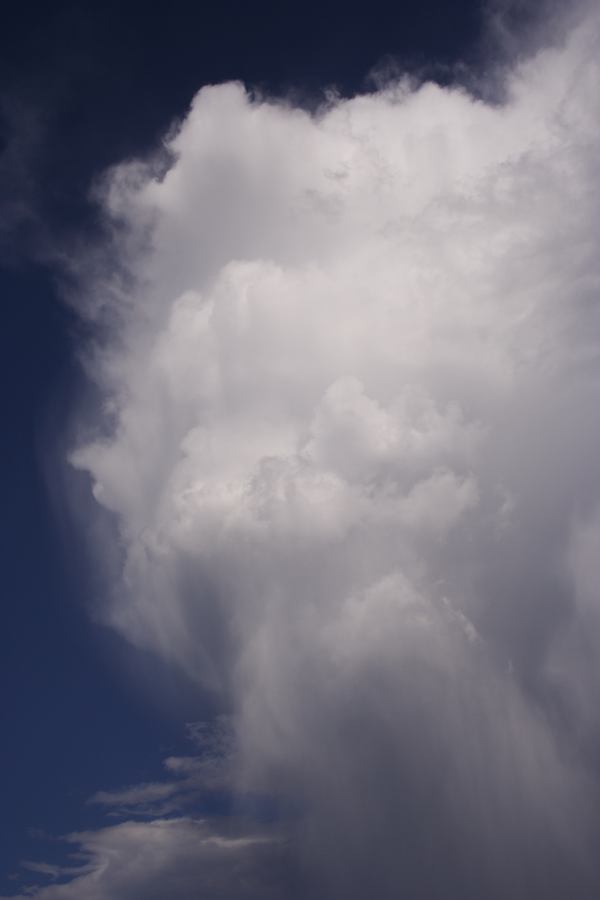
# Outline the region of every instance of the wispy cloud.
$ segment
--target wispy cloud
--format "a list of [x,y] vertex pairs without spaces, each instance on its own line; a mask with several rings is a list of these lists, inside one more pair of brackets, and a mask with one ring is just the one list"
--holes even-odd
[[180,812],[194,805],[215,792],[231,793],[236,762],[231,729],[226,717],[220,716],[215,723],[198,722],[187,725],[188,736],[195,746],[197,754],[186,756],[169,756],[163,761],[167,777],[160,781],[141,783],[114,790],[102,790],[95,793],[88,802],[107,808],[112,815],[121,817],[131,815],[158,817]]
[[71,834],[66,840],[76,848],[75,855],[85,862],[79,869],[28,864],[29,868],[55,878],[70,876],[68,881],[31,889],[14,900],[32,896],[44,900],[113,900],[117,898],[144,898],[148,900],[185,900],[198,894],[218,898],[242,898],[246,900],[282,896],[285,885],[278,876],[284,849],[280,842],[268,835],[257,832],[238,832],[233,828],[217,830],[201,820],[182,817],[140,822],[125,822],[95,831]]

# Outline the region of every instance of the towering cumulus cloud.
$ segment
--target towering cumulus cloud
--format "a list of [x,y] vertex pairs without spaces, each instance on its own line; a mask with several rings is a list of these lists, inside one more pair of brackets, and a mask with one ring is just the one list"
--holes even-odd
[[[272,896],[280,868],[297,875],[279,894],[327,900],[582,898],[598,896],[597,817],[599,722],[600,394],[600,117],[599,18],[594,13],[560,41],[520,62],[506,78],[502,102],[490,104],[459,88],[400,80],[370,95],[330,100],[315,113],[249,95],[239,83],[205,87],[166,144],[162,161],[124,163],[109,174],[102,203],[117,235],[85,277],[83,312],[100,324],[88,365],[104,399],[97,434],[80,442],[71,462],[90,476],[95,502],[110,512],[114,543],[99,548],[115,572],[102,616],[129,639],[174,661],[231,715],[234,745],[227,762],[232,790],[270,795],[280,811],[268,838],[240,837],[246,861],[257,843],[256,892],[205,875],[164,897]],[[112,867],[81,878],[79,897],[154,897],[148,886],[119,891]],[[151,826],[188,853],[193,820],[166,817]],[[92,856],[105,843],[140,840],[131,822],[82,839]],[[206,842],[198,839],[198,859],[184,871],[203,871]],[[286,863],[264,841],[285,845]]]

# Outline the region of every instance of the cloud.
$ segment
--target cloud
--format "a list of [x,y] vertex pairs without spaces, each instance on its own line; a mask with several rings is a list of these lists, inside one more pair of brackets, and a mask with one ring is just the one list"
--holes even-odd
[[230,725],[225,716],[221,716],[213,723],[199,722],[187,724],[188,736],[195,746],[196,754],[186,756],[169,756],[164,761],[164,769],[170,778],[159,781],[136,784],[115,790],[102,790],[95,793],[89,802],[110,810],[113,816],[139,816],[162,817],[191,808],[204,798],[221,793],[227,795],[231,792],[233,774],[236,763],[235,751]]
[[[398,80],[372,94],[327,102],[316,114],[249,93],[238,83],[204,87],[155,162],[129,161],[108,173],[102,195],[104,212],[114,223],[114,242],[78,263],[81,287],[75,302],[99,332],[87,365],[104,398],[94,433],[81,438],[71,462],[90,476],[94,503],[113,517],[113,543],[97,549],[118,571],[98,614],[132,641],[174,661],[234,716],[233,790],[269,792],[287,811],[279,827],[314,897],[594,897],[600,876],[591,848],[597,832],[597,621],[594,582],[598,513],[599,253],[599,17],[594,10],[560,40],[517,63],[506,76],[502,103],[487,103],[462,88]],[[117,825],[81,839],[89,850],[122,834],[144,853],[155,832],[173,849],[172,837],[197,825]],[[103,800],[135,804],[154,787],[147,785]],[[192,865],[191,858],[160,856],[167,872]],[[128,897],[129,887],[113,882],[109,897]],[[97,874],[93,889],[103,891],[106,876]],[[221,896],[216,875],[207,895]]]
[[199,896],[246,900],[283,895],[274,891],[275,886],[282,890],[281,858],[283,851],[278,842],[267,835],[216,831],[201,820],[183,817],[142,822],[128,821],[92,832],[75,833],[66,839],[77,849],[75,856],[83,861],[77,870],[72,867],[37,867],[39,871],[57,878],[71,876],[67,882],[53,884],[28,891],[22,898],[33,896],[42,900],[112,900],[116,897],[136,900],[142,896],[148,900],[186,900]]

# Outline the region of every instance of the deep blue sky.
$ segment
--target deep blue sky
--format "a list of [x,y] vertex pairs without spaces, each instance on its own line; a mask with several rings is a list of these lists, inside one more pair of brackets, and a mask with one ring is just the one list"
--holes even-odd
[[345,94],[368,88],[371,69],[394,60],[402,67],[418,68],[436,63],[435,76],[444,78],[443,64],[470,57],[481,26],[479,3],[430,0],[360,4],[263,2],[183,3],[175,1],[167,4],[105,3],[19,3],[4,9],[0,31],[0,259],[2,402],[3,415],[2,620],[0,643],[2,702],[0,860],[0,893],[16,887],[9,878],[22,858],[49,857],[35,829],[56,835],[98,819],[85,802],[94,791],[157,777],[165,748],[182,747],[184,722],[199,715],[180,684],[171,693],[172,673],[143,690],[147,660],[92,624],[86,610],[87,595],[95,588],[63,504],[60,460],[70,404],[81,378],[74,357],[78,327],[60,300],[60,274],[52,264],[52,252],[65,240],[94,227],[94,214],[86,195],[93,176],[109,164],[147,148],[203,84],[236,78],[274,93],[294,91],[306,103],[322,88],[334,84]]

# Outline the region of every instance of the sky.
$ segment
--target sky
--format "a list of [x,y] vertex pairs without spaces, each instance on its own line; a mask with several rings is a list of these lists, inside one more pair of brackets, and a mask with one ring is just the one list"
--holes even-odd
[[3,575],[0,897],[48,900],[301,900],[594,898],[599,893],[600,680],[599,297],[600,8],[596,3],[504,2],[343,4],[225,3],[212,7],[175,0],[167,6],[132,3],[24,4],[8,13],[0,40],[0,287],[2,295]]

